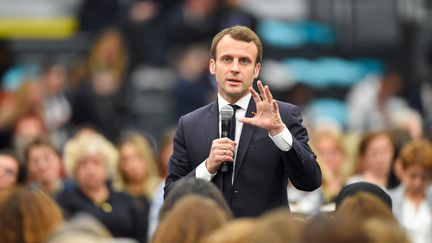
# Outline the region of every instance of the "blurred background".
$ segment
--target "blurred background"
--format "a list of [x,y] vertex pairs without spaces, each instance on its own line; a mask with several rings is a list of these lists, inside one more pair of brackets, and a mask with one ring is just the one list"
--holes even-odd
[[221,29],[237,24],[249,26],[261,37],[264,47],[264,57],[260,79],[270,86],[276,98],[299,105],[303,112],[305,125],[311,129],[326,126],[341,132],[359,134],[384,128],[403,129],[410,137],[430,136],[432,119],[432,1],[422,0],[179,0],[0,0],[0,148],[22,148],[28,139],[42,133],[48,133],[59,150],[77,129],[88,127],[94,128],[116,144],[125,130],[138,130],[157,141],[167,128],[174,126],[180,116],[214,100],[216,92],[215,82],[208,72],[208,63],[211,38]]

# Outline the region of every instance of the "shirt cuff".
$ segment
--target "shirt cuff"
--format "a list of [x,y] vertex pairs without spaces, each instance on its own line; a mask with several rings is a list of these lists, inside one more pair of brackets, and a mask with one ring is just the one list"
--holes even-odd
[[285,152],[290,150],[292,146],[293,142],[292,134],[290,132],[286,126],[285,125],[283,131],[278,134],[272,137],[270,134],[268,134],[269,136],[273,141],[279,149]]
[[206,161],[204,161],[196,168],[195,173],[196,178],[201,179],[208,181],[212,181],[211,180],[216,174],[217,173],[212,174],[209,172],[205,164]]

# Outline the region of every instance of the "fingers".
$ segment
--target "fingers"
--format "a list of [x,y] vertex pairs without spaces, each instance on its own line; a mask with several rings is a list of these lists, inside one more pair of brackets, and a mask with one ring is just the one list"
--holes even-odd
[[265,86],[265,90],[266,96],[268,101],[271,102],[273,101],[273,97],[271,93],[268,85]]
[[[259,94],[251,87],[250,86],[250,91],[256,103],[260,101],[264,101],[271,103],[273,101],[273,97],[271,93],[268,85],[263,86],[262,81],[258,80],[257,83],[258,88],[260,92],[260,94]],[[262,100],[261,99],[262,97]]]
[[210,158],[213,155],[219,164],[223,162],[224,161],[232,161],[233,159],[235,150],[236,142],[231,140],[227,138],[220,138],[222,139],[218,139],[214,140],[212,145]]
[[249,90],[255,102],[256,103],[262,102],[261,101],[261,99],[259,94],[251,87],[249,87]]
[[278,107],[276,100],[272,100],[272,103],[273,109],[275,112],[279,112]]
[[208,159],[206,161],[206,166],[209,172],[212,173],[216,173],[219,168],[223,162],[232,162],[234,157],[236,142],[227,138],[219,138],[221,139],[217,139],[213,140],[212,146],[209,155]]

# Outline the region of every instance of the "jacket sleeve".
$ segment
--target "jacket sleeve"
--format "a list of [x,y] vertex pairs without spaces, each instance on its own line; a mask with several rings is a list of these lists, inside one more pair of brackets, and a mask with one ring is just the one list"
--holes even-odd
[[173,153],[169,160],[168,167],[168,177],[166,178],[164,190],[164,198],[165,198],[174,185],[176,181],[184,177],[195,177],[195,169],[192,164],[189,157],[186,146],[184,135],[183,117],[181,117],[178,124],[175,136],[173,142]]
[[281,116],[285,117],[284,122],[291,133],[293,138],[292,148],[286,152],[281,151],[283,160],[287,169],[289,177],[292,183],[297,189],[307,191],[312,191],[320,187],[321,185],[322,178],[320,166],[316,160],[316,156],[308,144],[309,137],[306,129],[302,124],[303,121],[300,110],[297,106],[293,106],[290,110]]

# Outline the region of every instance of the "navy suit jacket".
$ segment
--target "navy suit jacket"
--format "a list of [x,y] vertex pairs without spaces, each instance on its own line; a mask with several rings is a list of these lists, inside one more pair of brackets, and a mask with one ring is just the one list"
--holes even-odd
[[[308,144],[308,135],[306,130],[302,125],[302,118],[299,108],[294,105],[277,101],[282,119],[293,136],[292,148],[286,152],[281,151],[274,143],[265,130],[248,124],[244,124],[238,146],[231,202],[231,207],[235,217],[252,216],[257,216],[268,210],[283,206],[288,206],[287,191],[288,177],[297,189],[308,191],[313,191],[321,185],[321,171],[314,154]],[[170,159],[168,167],[169,174],[166,180],[165,195],[169,192],[175,181],[183,177],[195,177],[195,168],[208,157],[213,140],[219,138],[219,113],[217,101],[209,104],[183,116],[179,119],[177,130],[174,139],[173,153]],[[245,116],[252,117],[252,112],[256,112],[256,106],[252,97]],[[211,180],[222,190],[222,173],[219,173]]]

